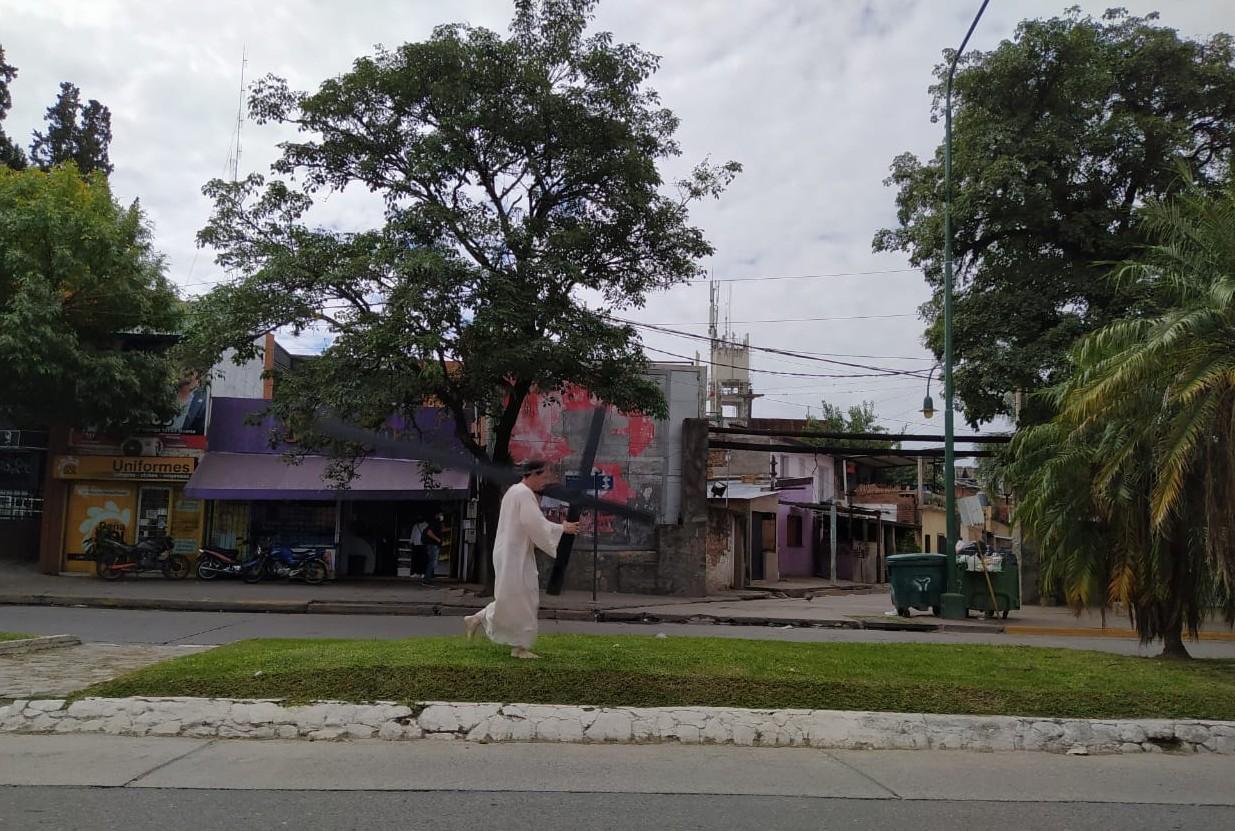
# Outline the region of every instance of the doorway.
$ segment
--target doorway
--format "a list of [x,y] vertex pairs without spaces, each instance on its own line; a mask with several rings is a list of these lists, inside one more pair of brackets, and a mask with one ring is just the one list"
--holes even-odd
[[171,489],[164,487],[141,487],[139,490],[136,543],[150,538],[167,536],[169,510],[171,502]]

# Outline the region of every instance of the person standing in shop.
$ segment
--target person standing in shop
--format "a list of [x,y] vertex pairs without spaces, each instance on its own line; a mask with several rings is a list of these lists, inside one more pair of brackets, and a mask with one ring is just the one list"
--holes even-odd
[[424,582],[428,585],[434,585],[440,553],[443,543],[443,515],[439,512],[432,515],[426,524],[422,536],[425,553],[425,567]]
[[412,526],[409,541],[412,551],[412,578],[424,577],[426,568],[425,563],[425,556],[424,535],[428,525],[425,520],[418,518]]

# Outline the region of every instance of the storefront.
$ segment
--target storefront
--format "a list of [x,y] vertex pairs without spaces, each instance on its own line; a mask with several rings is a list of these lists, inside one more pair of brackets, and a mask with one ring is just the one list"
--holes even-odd
[[[410,537],[414,524],[441,515],[445,541],[436,576],[444,577],[464,575],[469,544],[470,486],[469,473],[457,471],[427,471],[413,458],[365,458],[356,469],[356,476],[342,489],[330,479],[330,459],[309,455],[292,464],[283,455],[294,448],[269,446],[270,424],[252,423],[267,401],[216,396],[210,403],[209,448],[185,489],[188,496],[206,503],[204,540],[209,545],[249,552],[256,546],[274,544],[317,549],[326,560],[333,576],[409,576],[412,571]],[[417,425],[430,439],[449,445],[453,434],[436,409],[427,408],[417,416]]]
[[174,540],[176,552],[194,555],[200,543],[203,515],[203,503],[184,494],[184,488],[195,470],[197,459],[191,456],[157,457],[67,454],[52,457],[52,476],[66,485],[64,530],[61,545],[61,570],[70,572],[93,571],[94,564],[86,552],[85,542],[93,536],[100,525],[112,525],[124,541],[131,544],[153,536],[170,536]]
[[272,454],[207,453],[185,489],[188,496],[207,503],[205,533],[206,544],[249,552],[257,544],[315,548],[323,555],[333,576],[409,576],[411,527],[440,514],[446,542],[435,575],[445,577],[459,574],[460,533],[468,500],[468,475],[450,471],[434,474],[432,487],[425,488],[420,463],[412,460],[369,458],[359,464],[356,476],[346,489],[332,487],[327,477],[328,458],[310,456],[293,465]]

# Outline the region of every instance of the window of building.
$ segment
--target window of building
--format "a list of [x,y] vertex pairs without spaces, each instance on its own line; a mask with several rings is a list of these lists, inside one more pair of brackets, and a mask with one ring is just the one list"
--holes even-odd
[[923,537],[925,553],[931,553],[931,536],[928,534],[924,534]]
[[787,518],[787,544],[791,547],[801,547],[803,544],[803,527],[802,516],[794,514],[790,514]]
[[947,553],[946,550],[947,544],[945,535],[937,535],[937,553]]

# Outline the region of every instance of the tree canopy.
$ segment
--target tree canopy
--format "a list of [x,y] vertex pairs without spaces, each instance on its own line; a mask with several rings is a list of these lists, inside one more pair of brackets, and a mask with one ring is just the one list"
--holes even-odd
[[[1011,391],[1039,389],[1062,381],[1069,371],[1068,349],[1079,336],[1135,310],[1137,300],[1103,278],[1111,263],[1130,258],[1144,239],[1137,208],[1147,200],[1180,190],[1182,168],[1200,188],[1218,187],[1229,165],[1235,134],[1235,49],[1231,35],[1219,34],[1205,40],[1187,39],[1157,22],[1157,15],[1137,17],[1115,8],[1096,20],[1074,8],[1061,17],[1022,22],[1013,37],[990,51],[962,55],[953,91],[953,214],[957,283],[954,311],[955,384],[968,420],[975,425],[1011,411]],[[943,197],[943,146],[926,162],[907,153],[895,158],[887,183],[897,189],[898,226],[875,234],[876,251],[905,250],[936,290],[925,310],[928,344],[942,354]],[[1032,424],[1049,416],[1047,399],[1035,398],[1021,420]],[[940,81],[931,88],[936,115],[943,107],[946,61],[935,69]]]
[[8,137],[3,128],[3,122],[12,106],[12,99],[9,87],[18,74],[16,68],[6,63],[3,47],[0,45],[0,167],[7,167],[15,169],[23,169],[26,164],[25,156],[20,146],[14,142]]
[[179,327],[178,299],[163,273],[162,259],[151,250],[149,230],[137,202],[125,209],[116,202],[102,173],[82,177],[71,162],[46,172],[35,169],[15,171],[0,166],[0,366],[0,419],[18,425],[62,425],[110,429],[161,423],[173,414],[174,376],[167,354],[147,348],[135,348],[135,341],[155,333],[175,333]]
[[[325,407],[358,424],[372,426],[431,401],[440,403],[454,420],[458,439],[477,457],[508,462],[510,434],[531,389],[553,396],[575,383],[620,409],[664,416],[667,407],[657,386],[641,374],[647,363],[634,327],[613,321],[612,312],[642,305],[649,294],[700,275],[699,260],[713,251],[700,230],[689,224],[688,207],[694,200],[717,195],[740,168],[699,164],[688,178],[667,187],[659,166],[681,152],[673,136],[679,122],[647,84],[659,60],[635,45],[617,43],[610,33],[586,34],[595,0],[520,0],[508,36],[462,24],[439,26],[429,39],[357,59],[347,74],[324,81],[315,92],[296,91],[272,76],[255,84],[249,110],[258,121],[295,125],[303,139],[284,143],[271,180],[255,175],[237,183],[214,181],[205,188],[216,207],[199,238],[236,277],[196,302],[190,346],[198,366],[208,366],[228,347],[242,360],[254,354],[253,335],[281,327],[326,329],[333,341],[320,357],[278,378],[273,410],[290,424]],[[381,196],[381,219],[352,230],[314,225],[308,215],[318,199],[353,186]],[[477,415],[493,418],[492,445],[477,442],[469,426]]]
[[1219,609],[1235,620],[1235,387],[1235,178],[1217,197],[1198,186],[1171,200],[1150,200],[1140,218],[1153,244],[1116,272],[1115,288],[1141,299],[1142,315],[1112,322],[1082,339],[1070,353],[1071,376],[1049,392],[1056,417],[1019,435],[1012,444],[1010,474],[1024,496],[1016,517],[1038,540],[1044,553],[1044,576],[1062,587],[1071,605],[1104,607],[1114,600],[1125,604],[1143,641],[1165,638],[1167,655],[1186,656],[1181,633],[1196,634],[1207,613]]
[[[858,405],[852,405],[847,410],[824,400],[821,404],[821,413],[818,418],[807,415],[804,431],[865,433],[888,433],[887,429],[880,424],[872,402],[864,401]],[[856,439],[803,439],[805,443],[823,446],[880,449],[886,450],[900,447],[900,443],[890,435],[888,440]]]
[[65,162],[73,162],[84,175],[98,170],[109,175],[114,168],[109,159],[109,149],[111,138],[111,118],[109,109],[93,98],[84,105],[80,103],[80,90],[71,82],[62,82],[57,100],[46,112],[47,132],[35,131],[30,153],[32,161],[44,170]]

